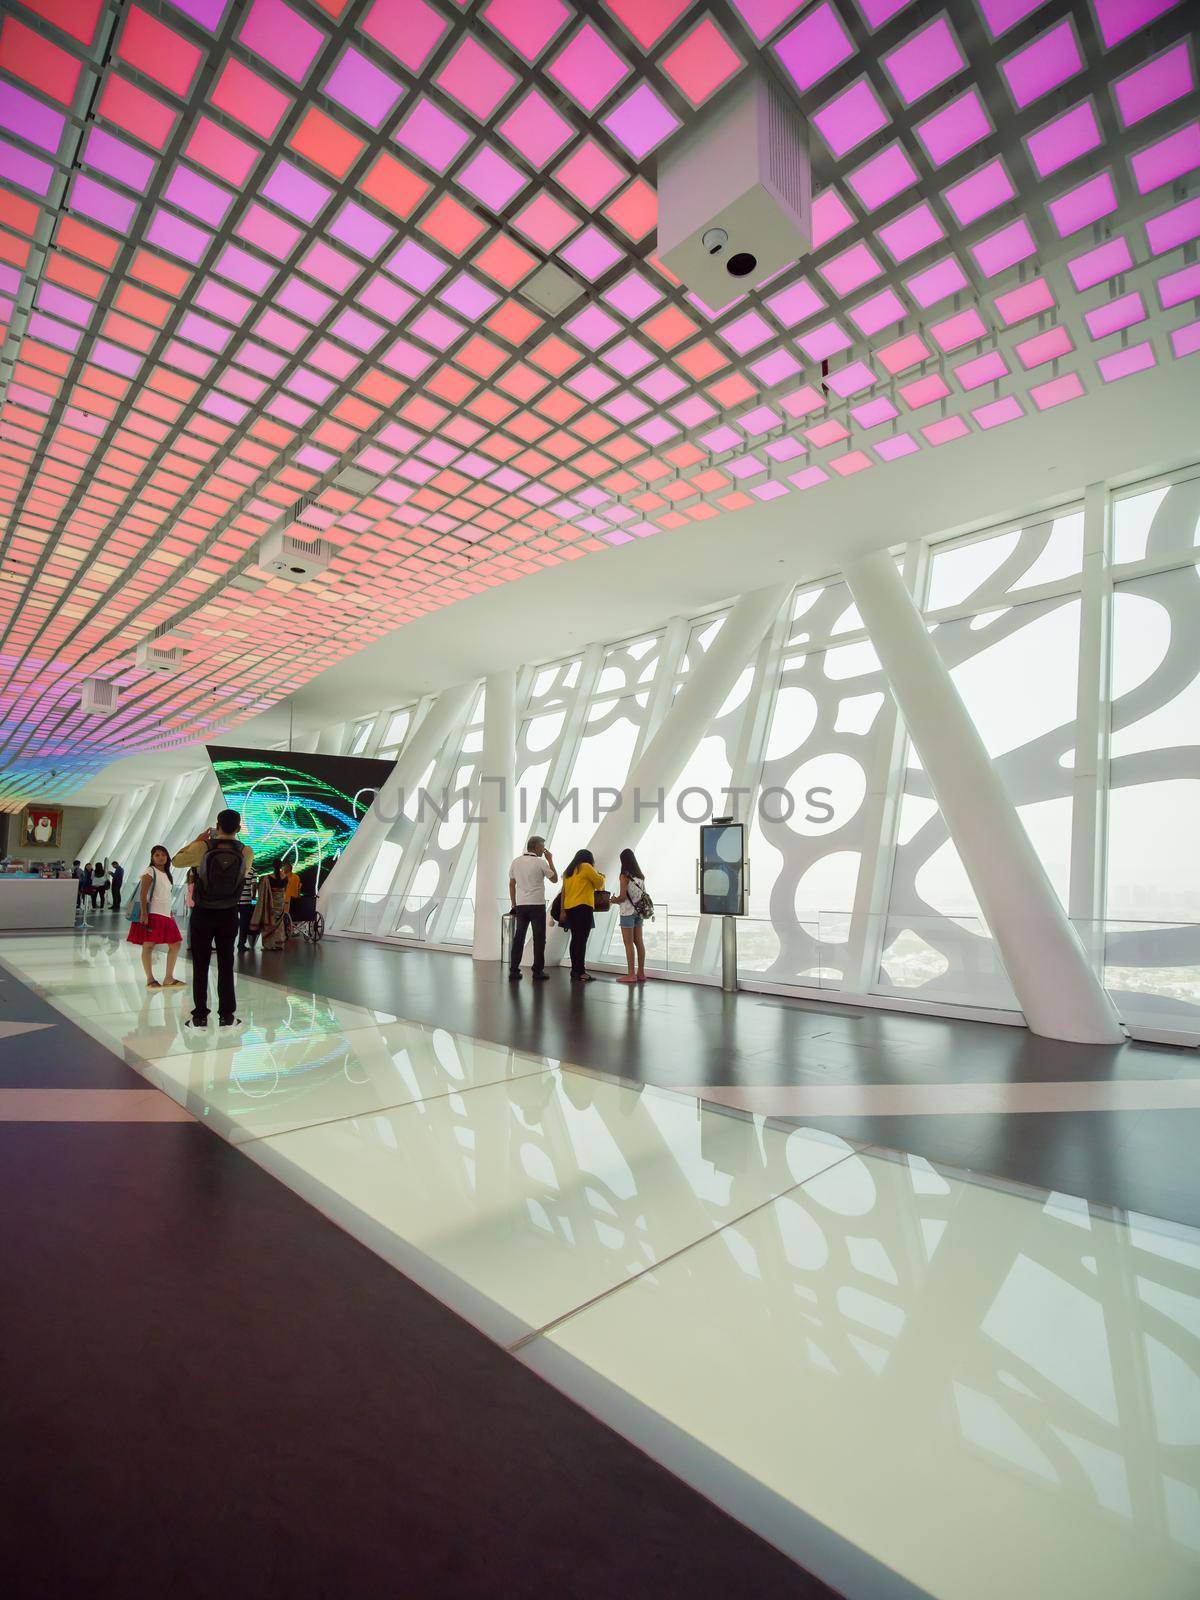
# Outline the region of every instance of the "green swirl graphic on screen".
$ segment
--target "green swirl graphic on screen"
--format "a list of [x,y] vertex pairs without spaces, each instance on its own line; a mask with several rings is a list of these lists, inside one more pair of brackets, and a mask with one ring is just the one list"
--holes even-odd
[[349,842],[392,763],[346,757],[328,757],[295,752],[278,753],[209,747],[209,756],[226,805],[242,813],[242,839],[254,849],[256,871],[266,872],[281,861],[297,873],[315,867],[320,882]]

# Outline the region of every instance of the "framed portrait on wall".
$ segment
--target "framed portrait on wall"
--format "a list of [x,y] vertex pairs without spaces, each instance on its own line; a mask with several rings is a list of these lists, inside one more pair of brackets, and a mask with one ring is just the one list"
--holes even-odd
[[63,819],[62,807],[27,805],[22,812],[20,822],[20,839],[22,848],[55,848],[61,844]]

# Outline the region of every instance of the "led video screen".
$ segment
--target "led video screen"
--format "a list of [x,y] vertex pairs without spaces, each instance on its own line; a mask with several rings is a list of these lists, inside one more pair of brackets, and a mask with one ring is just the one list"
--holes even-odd
[[242,813],[242,839],[253,847],[257,872],[270,871],[281,859],[299,873],[315,867],[318,880],[323,879],[356,830],[393,763],[387,761],[306,753],[209,746],[207,751],[227,806]]

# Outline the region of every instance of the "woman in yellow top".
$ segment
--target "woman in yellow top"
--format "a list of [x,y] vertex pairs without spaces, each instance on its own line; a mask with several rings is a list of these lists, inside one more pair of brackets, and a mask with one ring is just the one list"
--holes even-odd
[[570,932],[571,981],[591,982],[593,977],[584,969],[587,943],[594,924],[596,893],[604,890],[605,877],[595,869],[593,854],[587,850],[579,850],[563,873],[562,888],[562,923]]

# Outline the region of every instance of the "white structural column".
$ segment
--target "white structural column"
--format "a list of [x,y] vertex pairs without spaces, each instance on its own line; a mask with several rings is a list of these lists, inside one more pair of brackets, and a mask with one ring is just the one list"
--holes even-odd
[[119,838],[136,796],[136,791],[114,795],[108,802],[82,847],[78,857],[81,861],[108,860],[114,841]]
[[[867,785],[862,822],[863,854],[856,885],[845,957],[845,988],[868,995],[878,981],[888,922],[887,914],[903,792],[907,736],[892,695],[885,695],[871,732],[866,763]],[[918,601],[924,601],[928,578],[928,550],[916,542],[907,548],[903,576],[905,586]]]
[[741,673],[756,653],[791,591],[790,585],[777,585],[749,592],[738,599],[706,653],[685,680],[660,723],[633,764],[617,805],[599,824],[589,844],[602,871],[615,860],[621,847],[635,848],[656,814],[658,791],[668,795]]
[[998,774],[889,552],[880,550],[851,563],[844,571],[851,593],[888,678],[897,705],[920,756],[1030,1029],[1039,1035],[1078,1042],[1114,1044],[1125,1038],[1119,1019],[1061,905]]
[[401,843],[411,824],[402,809],[407,791],[415,789],[449,737],[463,726],[478,688],[477,679],[442,691],[419,725],[410,734],[400,756],[377,793],[370,809],[321,887],[317,903],[331,933],[347,923],[361,897],[372,866],[382,845],[399,832]]
[[173,828],[172,837],[178,841],[175,846],[176,850],[194,837],[204,828],[214,825],[217,812],[224,807],[222,791],[215,774],[210,768],[200,773],[190,794],[181,806],[179,821]]
[[476,960],[498,960],[500,952],[500,914],[507,901],[507,872],[514,855],[516,716],[515,703],[516,673],[510,670],[489,675],[485,681],[483,740],[479,781],[477,785],[477,857],[475,878],[473,955]]
[[1105,484],[1094,484],[1087,487],[1084,500],[1084,545],[1076,723],[1076,742],[1073,780],[1069,913],[1097,971],[1102,970],[1104,947],[1105,849],[1109,720],[1109,624],[1111,597],[1108,575],[1108,548],[1109,498]]
[[175,830],[172,825],[178,805],[180,792],[187,775],[178,775],[165,780],[156,791],[152,790],[148,805],[144,808],[145,824],[127,846],[128,858],[123,862],[128,873],[141,872],[147,869],[151,849],[160,843],[170,849]]
[[129,803],[119,827],[106,849],[105,858],[110,861],[115,857],[128,869],[131,862],[131,848],[137,844],[153,803],[156,790],[156,785],[148,785],[131,792]]

